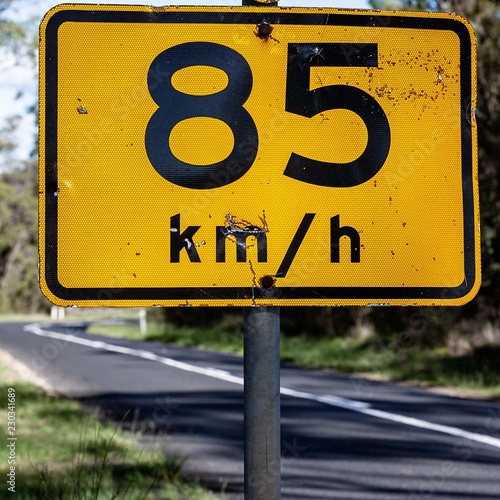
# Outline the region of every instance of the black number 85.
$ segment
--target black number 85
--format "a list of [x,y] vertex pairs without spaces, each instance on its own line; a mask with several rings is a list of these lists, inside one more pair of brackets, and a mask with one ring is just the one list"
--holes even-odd
[[[253,165],[258,151],[258,133],[252,117],[243,106],[252,91],[253,77],[247,61],[235,50],[219,44],[204,42],[190,42],[169,48],[157,56],[152,63],[148,75],[148,90],[159,107],[148,122],[145,135],[145,144],[148,157],[155,170],[168,181],[180,186],[193,189],[206,189],[224,186],[241,178]],[[285,111],[310,118],[327,110],[346,109],[358,114],[364,122],[368,132],[368,143],[363,153],[353,162],[341,164],[318,161],[292,153],[284,172],[286,176],[310,184],[331,187],[349,187],[364,183],[371,178],[381,169],[387,158],[390,146],[390,127],[384,111],[374,98],[360,89],[345,85],[331,85],[310,90],[310,68],[316,66],[377,66],[377,44],[361,44],[353,46],[348,44],[328,43],[324,44],[289,44]],[[169,136],[174,126],[181,121],[193,117],[211,117],[225,122],[232,130],[234,137],[234,147],[229,156],[220,162],[202,167],[183,162],[174,155],[169,144]],[[191,95],[180,92],[173,87],[171,80],[174,73],[181,69],[196,65],[211,66],[226,72],[229,84],[221,91],[208,95]],[[162,75],[162,81],[158,82],[158,74]]]

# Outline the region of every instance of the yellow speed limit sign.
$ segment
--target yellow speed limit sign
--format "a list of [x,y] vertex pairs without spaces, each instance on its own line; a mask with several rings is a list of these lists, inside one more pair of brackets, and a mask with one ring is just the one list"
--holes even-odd
[[40,52],[40,278],[42,291],[56,304],[88,306],[273,305],[460,305],[474,297],[480,284],[477,169],[475,37],[467,21],[453,14],[334,10],[330,9],[229,7],[166,7],[63,5],[53,8],[42,21]]

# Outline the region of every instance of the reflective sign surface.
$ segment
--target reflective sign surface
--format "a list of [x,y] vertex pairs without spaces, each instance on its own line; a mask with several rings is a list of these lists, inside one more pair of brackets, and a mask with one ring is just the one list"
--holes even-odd
[[355,11],[329,9],[90,6],[63,6],[52,9],[41,25],[40,118],[40,268],[42,292],[59,305],[99,306],[206,305],[459,305],[471,299],[479,287],[479,227],[475,112],[475,41],[472,29],[462,18],[450,14]]

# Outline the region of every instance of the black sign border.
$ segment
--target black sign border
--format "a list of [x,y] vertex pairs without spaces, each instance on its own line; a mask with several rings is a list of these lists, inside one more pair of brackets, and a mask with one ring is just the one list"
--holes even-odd
[[[145,23],[246,24],[255,26],[264,20],[262,10],[255,11],[231,9],[224,11],[196,11],[179,9],[172,11],[161,11],[151,12],[131,10],[62,10],[53,14],[47,22],[45,34],[45,59],[39,63],[45,65],[45,80],[39,83],[45,87],[45,212],[44,228],[45,234],[45,265],[44,274],[47,287],[57,298],[73,303],[92,302],[102,304],[126,301],[161,303],[167,301],[188,302],[192,300],[201,301],[225,301],[228,305],[233,301],[266,298],[266,293],[257,287],[190,287],[164,288],[140,287],[118,288],[68,288],[59,283],[57,268],[58,198],[47,194],[57,192],[58,187],[57,154],[57,135],[58,29],[65,22]],[[391,27],[411,29],[454,31],[460,39],[462,162],[464,225],[464,282],[456,287],[277,287],[273,304],[295,305],[290,301],[313,300],[335,304],[335,300],[376,302],[410,300],[416,304],[424,300],[449,301],[464,297],[476,286],[475,246],[478,233],[474,214],[473,153],[472,129],[468,119],[472,94],[472,45],[470,33],[463,23],[451,17],[418,17],[378,14],[374,15],[342,13],[295,13],[286,8],[278,12],[267,8],[264,16],[274,24],[303,25],[327,25],[357,27]]]

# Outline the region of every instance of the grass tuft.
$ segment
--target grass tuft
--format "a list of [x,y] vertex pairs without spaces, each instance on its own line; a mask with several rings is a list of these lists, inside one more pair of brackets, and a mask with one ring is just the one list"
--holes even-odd
[[[9,387],[15,388],[16,397],[16,497],[26,500],[147,500],[160,499],[179,500],[189,498],[207,500],[214,497],[197,484],[185,481],[180,475],[181,463],[178,459],[166,456],[159,448],[139,446],[138,436],[122,431],[120,427],[107,425],[81,410],[77,402],[47,395],[40,388],[16,380],[8,384],[0,384],[0,419],[7,423],[7,392]],[[0,464],[8,464],[8,447],[0,447]],[[0,373],[6,371],[6,367],[0,365]]]

